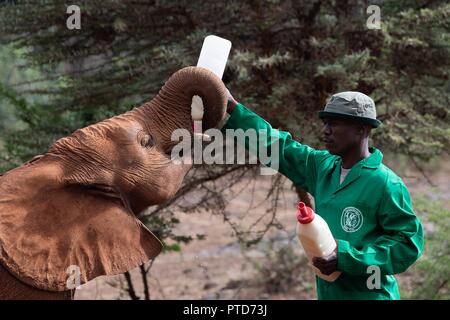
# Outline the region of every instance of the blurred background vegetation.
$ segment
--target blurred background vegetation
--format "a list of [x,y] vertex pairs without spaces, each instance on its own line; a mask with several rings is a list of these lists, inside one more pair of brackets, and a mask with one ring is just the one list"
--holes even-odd
[[[446,0],[326,1],[315,0],[187,1],[74,1],[81,9],[81,30],[69,30],[66,26],[66,2],[53,0],[38,1],[0,1],[0,173],[16,167],[38,154],[44,153],[50,144],[77,129],[126,111],[153,97],[172,73],[183,67],[196,64],[203,39],[206,35],[215,34],[233,41],[233,47],[223,80],[234,96],[271,122],[273,126],[290,131],[300,142],[321,148],[318,138],[321,125],[316,112],[322,109],[330,95],[339,91],[356,90],[374,97],[383,126],[374,132],[373,141],[393,162],[403,158],[405,163],[422,171],[435,159],[447,155],[450,145],[450,84],[449,77],[450,55],[450,4]],[[193,237],[173,234],[173,229],[179,222],[172,214],[178,210],[185,212],[205,211],[222,214],[243,244],[257,243],[269,229],[276,227],[276,218],[256,230],[245,229],[226,218],[230,187],[245,178],[256,177],[256,166],[211,166],[194,168],[176,197],[167,203],[150,209],[141,218],[167,245],[166,250],[180,250],[180,245],[192,241]],[[411,282],[411,293],[405,293],[408,298],[449,298],[449,206],[438,202],[428,207],[424,198],[416,199],[416,209],[422,218],[439,225],[427,239],[427,248],[423,260],[412,269],[423,281]],[[369,16],[365,11],[370,3],[381,7],[381,30],[369,30],[365,24]],[[272,214],[276,217],[279,184],[275,178],[274,187],[267,193],[267,201],[272,204]],[[284,269],[268,285],[272,291],[278,278],[283,289],[290,281],[283,280]],[[295,261],[287,258],[291,252],[286,248],[281,251],[280,259],[295,266]],[[263,276],[268,268],[260,267]],[[298,189],[300,198],[305,195]]]

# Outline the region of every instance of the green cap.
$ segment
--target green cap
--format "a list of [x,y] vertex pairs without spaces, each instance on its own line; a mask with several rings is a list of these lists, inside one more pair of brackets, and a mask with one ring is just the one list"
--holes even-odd
[[330,100],[326,105],[323,111],[319,111],[319,118],[340,118],[357,120],[370,125],[376,128],[382,123],[376,117],[376,110],[374,101],[368,96],[362,93],[354,91],[340,92],[332,96]]

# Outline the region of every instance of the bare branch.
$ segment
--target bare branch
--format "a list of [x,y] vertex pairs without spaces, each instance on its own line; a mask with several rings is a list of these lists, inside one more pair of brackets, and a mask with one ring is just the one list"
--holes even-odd
[[132,281],[130,273],[128,271],[124,273],[124,275],[128,285],[127,287],[127,291],[129,295],[132,300],[140,300],[140,297],[136,295]]
[[436,186],[428,176],[424,170],[419,164],[414,157],[415,156],[411,156],[410,158],[413,163],[418,170],[420,171],[423,176],[432,187],[436,187]]
[[150,300],[150,296],[148,282],[147,275],[148,269],[145,268],[145,264],[139,266],[141,274],[143,284],[144,288],[144,294],[145,300]]

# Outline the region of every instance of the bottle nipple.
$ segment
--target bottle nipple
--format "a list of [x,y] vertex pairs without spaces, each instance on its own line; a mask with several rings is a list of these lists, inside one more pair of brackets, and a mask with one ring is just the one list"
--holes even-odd
[[298,209],[297,214],[297,220],[302,224],[307,224],[311,222],[314,218],[315,214],[311,207],[306,206],[304,202],[299,202],[297,208]]

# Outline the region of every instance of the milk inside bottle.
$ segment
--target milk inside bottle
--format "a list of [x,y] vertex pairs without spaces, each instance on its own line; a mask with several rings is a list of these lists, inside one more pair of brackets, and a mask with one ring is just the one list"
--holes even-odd
[[341,273],[340,271],[336,271],[329,275],[322,274],[319,269],[318,269],[312,265],[312,259],[315,257],[326,257],[333,253],[337,245],[333,236],[327,224],[324,219],[314,212],[312,208],[306,206],[303,202],[299,202],[298,206],[297,219],[298,221],[296,230],[297,236],[301,244],[316,275],[325,280],[331,282],[335,281]]

